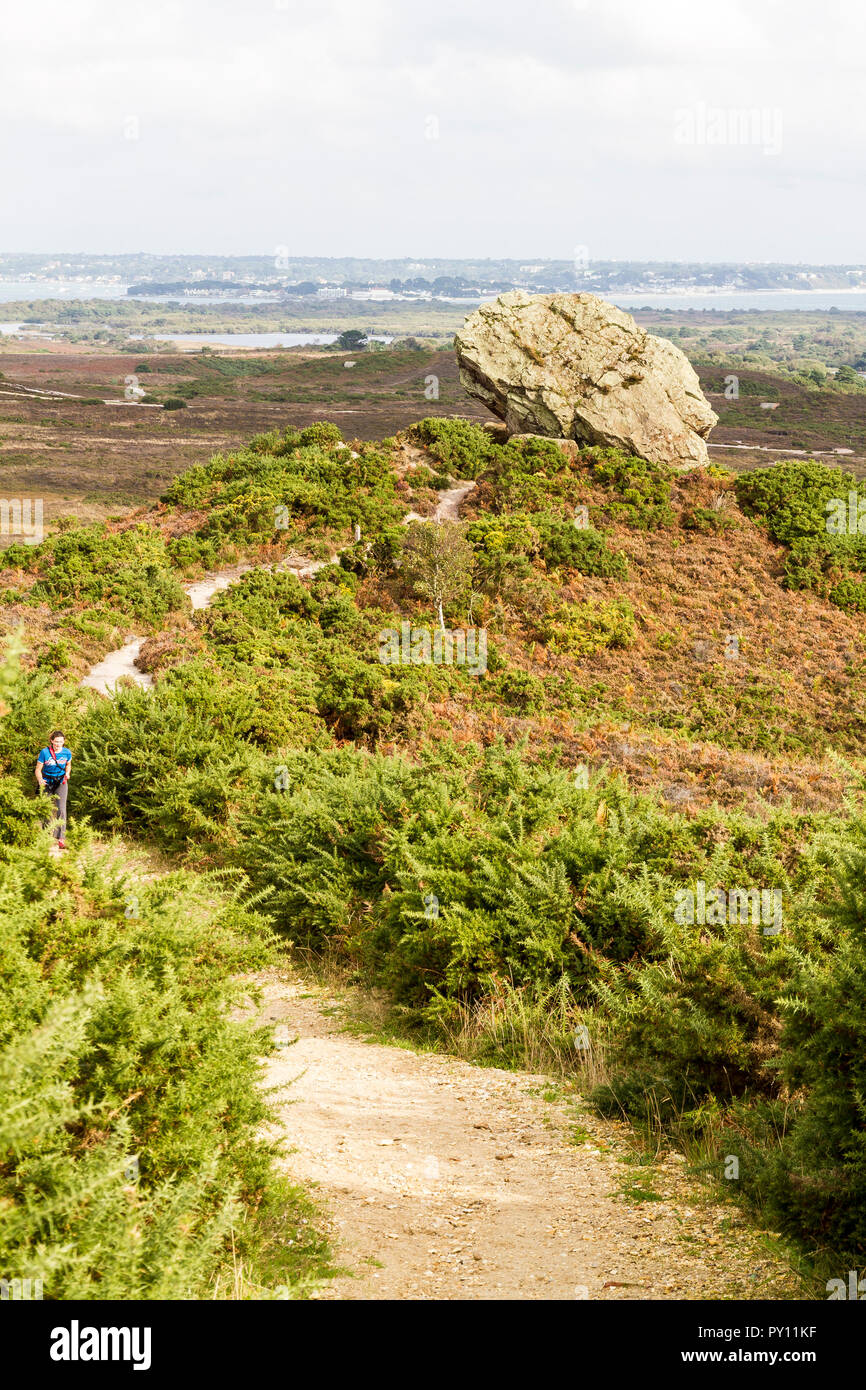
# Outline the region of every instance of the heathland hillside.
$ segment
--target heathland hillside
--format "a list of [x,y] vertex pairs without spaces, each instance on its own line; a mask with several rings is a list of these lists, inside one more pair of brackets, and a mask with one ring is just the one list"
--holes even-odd
[[[0,578],[4,623],[26,646],[0,725],[0,800],[9,894],[32,897],[32,760],[49,727],[62,726],[75,755],[73,811],[104,837],[121,832],[181,862],[190,894],[206,870],[232,884],[232,917],[211,951],[191,941],[217,977],[240,964],[238,937],[326,951],[360,981],[385,988],[407,1027],[428,1038],[472,1035],[475,1055],[515,1062],[541,1037],[549,1066],[589,1086],[597,1107],[675,1137],[709,1176],[828,1268],[862,1257],[866,1235],[862,1037],[866,1001],[861,804],[866,543],[857,530],[862,483],[810,459],[736,476],[711,465],[686,474],[613,451],[501,434],[463,420],[435,418],[381,441],[345,443],[333,424],[271,432],[179,475],[155,505],[109,523],[61,525],[40,543],[7,549]],[[144,639],[138,664],[154,683],[103,697],[78,685],[89,668],[134,635]],[[11,1042],[37,1048],[48,1016],[44,935],[16,944],[20,988],[32,990],[33,1033]],[[120,1085],[86,1067],[70,1085],[76,1104],[116,1104]],[[184,587],[203,574],[227,570],[234,581],[204,609],[193,610]],[[95,880],[75,919],[124,919]],[[236,1162],[237,1199],[254,1203],[244,1153]],[[235,1146],[256,1121],[230,1105]],[[202,1106],[202,1129],[227,1122]]]

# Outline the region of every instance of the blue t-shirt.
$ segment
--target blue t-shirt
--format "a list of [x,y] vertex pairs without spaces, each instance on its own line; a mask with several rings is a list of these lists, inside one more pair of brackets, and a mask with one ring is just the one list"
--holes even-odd
[[60,750],[56,754],[46,747],[39,752],[38,762],[42,764],[44,780],[50,785],[59,784],[66,775],[72,755],[69,749],[65,747]]

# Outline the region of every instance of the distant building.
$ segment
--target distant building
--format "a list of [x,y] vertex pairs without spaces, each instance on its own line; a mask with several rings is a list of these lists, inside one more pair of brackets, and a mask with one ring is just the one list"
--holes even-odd
[[358,300],[392,300],[398,297],[393,290],[383,287],[377,287],[375,288],[352,291],[351,298]]

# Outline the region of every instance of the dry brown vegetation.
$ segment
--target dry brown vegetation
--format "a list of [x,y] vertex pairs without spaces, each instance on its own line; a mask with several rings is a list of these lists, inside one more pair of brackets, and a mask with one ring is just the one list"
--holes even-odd
[[[83,520],[96,520],[157,498],[176,474],[218,452],[241,446],[253,435],[287,425],[302,427],[324,417],[338,422],[347,438],[375,439],[388,436],[424,415],[458,413],[480,421],[492,417],[460,388],[452,352],[346,354],[303,351],[226,353],[219,356],[247,365],[262,364],[267,373],[221,378],[198,353],[124,354],[77,350],[70,344],[54,343],[35,351],[4,350],[0,342],[0,487],[4,496],[44,497],[46,519],[72,514]],[[141,360],[151,369],[138,377],[143,388],[164,398],[186,383],[198,382],[209,394],[193,397],[185,410],[173,411],[123,404],[124,382]],[[439,377],[439,402],[425,399],[425,377]],[[68,399],[27,394],[34,390],[68,393]],[[356,360],[356,367],[346,370],[344,361]]]

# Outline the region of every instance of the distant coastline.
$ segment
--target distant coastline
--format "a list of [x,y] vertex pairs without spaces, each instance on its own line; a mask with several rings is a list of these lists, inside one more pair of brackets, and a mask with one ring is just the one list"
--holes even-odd
[[[653,289],[641,286],[624,288],[580,287],[573,292],[593,293],[627,310],[642,308],[685,310],[715,309],[724,311],[773,310],[797,310],[866,312],[866,286],[831,289],[770,288],[750,290],[713,286],[699,287],[684,285]],[[330,301],[324,295],[299,300],[275,286],[271,291],[248,295],[240,285],[233,291],[206,290],[192,294],[146,294],[142,285],[138,294],[128,295],[128,284],[111,280],[64,280],[34,279],[26,281],[0,276],[0,303],[93,301],[98,300],[169,304],[191,309],[212,304],[231,304],[272,310],[285,302],[321,305],[324,297],[337,315],[340,309],[349,309],[356,301],[348,296]],[[382,302],[381,308],[413,303],[474,304],[493,298],[504,289],[467,296],[442,294],[426,300],[396,295]]]

